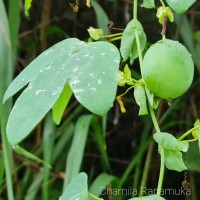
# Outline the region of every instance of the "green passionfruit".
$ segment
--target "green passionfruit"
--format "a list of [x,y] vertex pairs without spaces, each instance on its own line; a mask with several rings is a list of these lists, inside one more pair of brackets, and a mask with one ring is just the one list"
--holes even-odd
[[166,99],[172,99],[176,98],[180,96],[187,91],[191,84],[193,79],[194,73],[194,64],[191,55],[183,45],[176,41],[171,40],[167,39],[164,39],[159,41],[150,47],[147,51],[144,57],[142,71],[143,78],[146,85],[149,90],[155,95],[161,98]]

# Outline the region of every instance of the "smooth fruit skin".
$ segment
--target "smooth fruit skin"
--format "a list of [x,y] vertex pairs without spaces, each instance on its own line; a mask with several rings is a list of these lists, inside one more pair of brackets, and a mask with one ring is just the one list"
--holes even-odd
[[167,39],[164,39],[159,41],[150,47],[147,51],[145,55],[143,60],[142,73],[144,81],[148,89],[155,95],[161,98],[166,99],[172,99],[176,98],[180,96],[187,91],[191,84],[193,79],[194,73],[194,64],[191,55],[183,45],[176,41],[171,40]]

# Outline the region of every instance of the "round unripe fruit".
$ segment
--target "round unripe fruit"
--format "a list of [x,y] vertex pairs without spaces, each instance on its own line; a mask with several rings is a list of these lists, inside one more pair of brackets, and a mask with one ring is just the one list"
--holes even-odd
[[143,78],[146,85],[149,90],[155,95],[161,98],[166,99],[172,99],[176,98],[180,96],[187,91],[191,84],[193,79],[194,71],[194,64],[191,55],[183,45],[176,41],[166,39],[159,41],[150,47],[146,53],[144,57],[142,71]]

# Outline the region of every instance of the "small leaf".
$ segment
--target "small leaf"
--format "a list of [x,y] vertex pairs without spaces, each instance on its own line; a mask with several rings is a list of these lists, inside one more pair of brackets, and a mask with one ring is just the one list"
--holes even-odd
[[131,71],[128,66],[127,63],[124,68],[124,72],[120,71],[119,69],[118,72],[118,85],[120,86],[124,86],[125,84],[132,85],[133,85],[133,82],[131,76]]
[[52,113],[53,115],[53,119],[56,124],[59,125],[61,120],[66,107],[68,105],[69,101],[70,100],[72,95],[72,91],[69,85],[67,83],[64,88],[63,89],[63,90],[58,99],[54,105],[52,109],[53,113]]
[[166,167],[170,170],[174,170],[180,172],[186,170],[187,170],[187,168],[184,163],[183,161],[182,154],[180,151],[172,150],[168,149],[164,149],[164,158]]
[[178,140],[171,134],[164,132],[157,132],[159,133],[155,133],[153,136],[154,140],[165,149],[174,150],[178,150]]
[[195,125],[193,126],[198,128],[196,129],[192,132],[192,134],[195,139],[199,138],[198,139],[199,153],[200,151],[200,121],[198,118],[194,124]]
[[197,0],[166,0],[169,6],[176,12],[181,14],[182,13],[183,13],[189,9],[196,1]]
[[185,141],[179,141],[178,144],[178,149],[179,147],[180,151],[185,152],[187,152],[189,148],[189,142]]
[[153,94],[146,86],[145,88],[146,94],[151,107],[154,109],[157,109],[159,105],[160,99]]
[[198,150],[199,149],[198,144],[198,142],[193,142],[191,143],[190,143],[188,152],[183,154],[183,158],[186,165],[189,171],[190,170],[196,172],[200,172],[200,154]]
[[200,126],[200,120],[198,119],[197,119],[194,124],[194,127],[199,126]]
[[93,40],[97,40],[101,39],[104,34],[102,29],[96,29],[92,27],[91,27],[88,29],[87,30],[90,36]]
[[60,200],[87,200],[88,198],[88,189],[87,178],[88,180],[87,174],[83,173],[81,173],[76,176],[76,178],[75,176],[69,184],[66,189],[62,195],[59,199]]
[[131,78],[131,71],[128,66],[127,63],[124,68],[124,72],[127,77],[130,78]]
[[157,195],[152,195],[150,196],[139,197],[128,199],[131,200],[166,200],[162,197]]
[[137,47],[136,42],[135,31],[137,30],[139,37],[141,47],[141,51],[143,51],[146,44],[146,37],[145,33],[141,24],[138,20],[134,19],[129,22],[124,31],[122,36],[121,43],[120,51],[122,56],[125,61],[130,57],[130,62],[133,63],[134,59],[138,57]]
[[173,14],[170,8],[168,7],[166,7],[162,6],[158,8],[157,13],[156,15],[159,20],[159,23],[162,24],[163,24],[165,16],[166,17],[167,17],[171,23],[172,21],[173,23],[174,19]]
[[31,8],[32,0],[25,0],[25,14],[28,18],[29,14],[29,9]]
[[154,8],[155,6],[155,0],[143,0],[143,6],[146,8]]
[[148,113],[146,99],[145,91],[144,87],[140,84],[137,84],[134,90],[134,97],[137,104],[140,108],[139,111],[139,115],[147,115]]

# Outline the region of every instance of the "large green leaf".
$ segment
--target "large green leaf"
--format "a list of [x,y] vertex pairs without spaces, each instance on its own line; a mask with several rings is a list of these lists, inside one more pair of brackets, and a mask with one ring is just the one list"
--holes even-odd
[[71,38],[60,42],[45,51],[32,62],[27,67],[23,72],[16,77],[7,90],[4,97],[4,101],[15,94],[21,89],[27,85],[28,85],[17,100],[10,114],[7,127],[8,138],[11,144],[14,145],[18,143],[29,134],[29,133],[41,120],[45,115],[53,106],[59,97],[66,83],[68,82],[75,96],[80,103],[92,112],[96,114],[103,115],[109,110],[113,103],[115,97],[117,85],[117,76],[120,59],[119,52],[115,46],[106,42],[96,42],[87,44],[75,38]]
[[189,7],[191,7],[194,3],[195,2],[197,1],[195,0],[166,0],[168,4],[172,9],[178,13],[183,13],[189,9]]
[[124,60],[127,60],[130,56],[130,62],[133,63],[134,59],[138,57],[138,53],[137,48],[135,31],[137,30],[137,32],[139,36],[140,43],[141,49],[142,52],[146,44],[146,37],[145,33],[141,24],[138,20],[134,19],[127,24],[127,25],[123,33],[121,43],[120,51],[122,56]]
[[59,199],[60,200],[87,200],[88,198],[88,192],[87,175],[85,173],[81,173],[74,177],[74,178],[70,183],[66,189],[63,194]]

